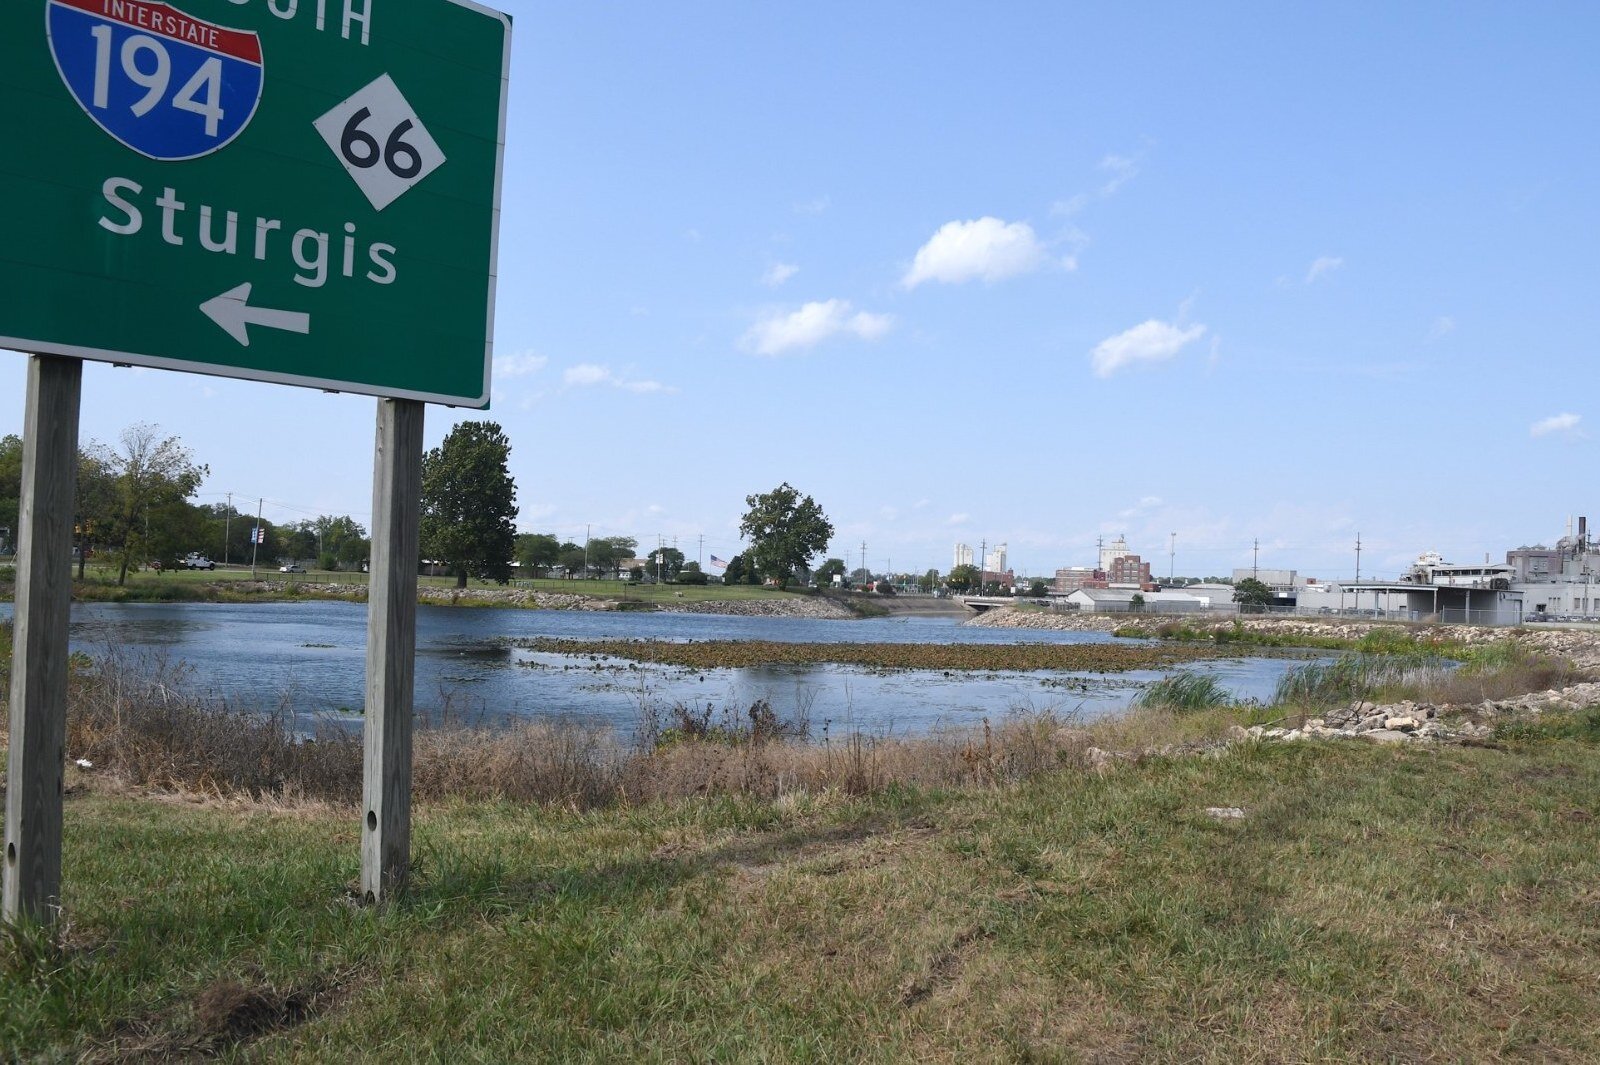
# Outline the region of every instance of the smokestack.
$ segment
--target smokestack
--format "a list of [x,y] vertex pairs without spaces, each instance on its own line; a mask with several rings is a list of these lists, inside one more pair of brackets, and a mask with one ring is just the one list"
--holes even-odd
[[1588,544],[1586,528],[1587,520],[1585,516],[1578,517],[1578,538],[1580,550],[1586,550]]

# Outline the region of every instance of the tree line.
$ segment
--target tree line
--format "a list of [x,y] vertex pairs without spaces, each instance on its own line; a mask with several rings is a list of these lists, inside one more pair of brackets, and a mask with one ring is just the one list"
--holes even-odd
[[[319,569],[359,569],[371,552],[368,531],[351,516],[324,515],[291,523],[275,523],[224,503],[197,503],[193,498],[210,471],[177,436],[163,436],[158,426],[138,422],[123,431],[114,445],[92,440],[79,449],[73,550],[80,579],[88,562],[114,570],[120,584],[137,568],[176,565],[187,555],[200,554],[220,562],[314,560]],[[471,577],[505,583],[517,568],[532,576],[607,577],[706,584],[709,576],[675,547],[648,548],[641,558],[638,540],[628,535],[591,538],[581,544],[546,533],[516,533],[516,487],[509,470],[510,442],[500,425],[486,420],[457,423],[440,445],[423,454],[419,524],[420,561],[432,561],[454,575],[460,587]],[[770,492],[748,495],[740,530],[749,547],[726,562],[725,583],[774,584],[781,588],[812,576],[809,566],[833,538],[833,526],[815,500],[784,482]],[[23,441],[11,434],[0,438],[0,545],[9,551],[18,531]],[[833,558],[817,573],[826,582],[843,563]]]

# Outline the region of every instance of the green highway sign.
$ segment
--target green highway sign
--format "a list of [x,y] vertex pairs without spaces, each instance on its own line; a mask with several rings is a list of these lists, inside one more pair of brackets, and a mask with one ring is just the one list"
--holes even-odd
[[460,0],[3,0],[0,20],[0,347],[471,407],[487,407],[510,41],[509,16]]

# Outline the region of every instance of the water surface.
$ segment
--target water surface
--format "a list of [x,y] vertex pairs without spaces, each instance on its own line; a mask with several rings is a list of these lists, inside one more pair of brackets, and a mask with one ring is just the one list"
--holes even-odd
[[[946,616],[835,621],[698,614],[567,611],[420,606],[418,614],[417,707],[425,715],[453,714],[492,724],[522,718],[565,718],[634,731],[646,706],[663,712],[677,703],[741,712],[757,699],[767,699],[781,715],[808,714],[814,731],[864,728],[878,733],[911,734],[998,719],[1013,709],[1051,709],[1093,717],[1125,709],[1141,686],[1168,672],[1151,670],[1110,675],[1039,672],[898,671],[828,663],[708,670],[544,654],[509,646],[507,640],[539,637],[911,643],[1090,643],[1116,640],[1104,633],[966,627]],[[358,724],[364,689],[366,606],[358,603],[316,601],[249,604],[73,604],[71,647],[97,657],[113,653],[139,668],[185,666],[189,691],[262,709],[285,702],[307,727],[321,716]],[[1212,674],[1236,697],[1267,699],[1283,673],[1301,662],[1282,658],[1240,658],[1196,662],[1184,667]],[[10,604],[0,604],[0,616],[10,616]]]

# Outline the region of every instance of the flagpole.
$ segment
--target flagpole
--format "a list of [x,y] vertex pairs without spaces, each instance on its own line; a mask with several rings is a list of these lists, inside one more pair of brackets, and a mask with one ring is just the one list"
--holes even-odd
[[257,579],[257,557],[262,536],[261,523],[263,499],[258,498],[258,511],[257,520],[253,536],[252,557],[252,580]]

